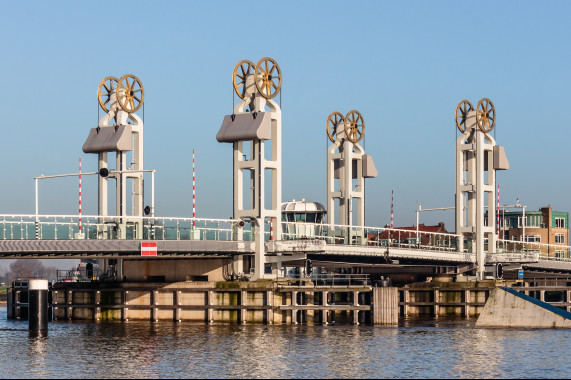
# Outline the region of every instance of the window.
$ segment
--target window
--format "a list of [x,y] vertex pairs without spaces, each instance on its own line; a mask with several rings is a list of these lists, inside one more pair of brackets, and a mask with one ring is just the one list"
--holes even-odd
[[565,218],[555,218],[555,228],[565,228]]
[[565,244],[565,235],[562,233],[558,233],[556,234],[555,235],[555,243],[561,244]]
[[527,222],[526,226],[529,227],[541,227],[542,221],[542,215],[529,215],[527,216],[526,217],[526,222]]
[[517,241],[518,240],[518,236],[517,235],[513,235],[512,238],[513,241]]
[[315,213],[307,213],[306,218],[306,222],[309,223],[315,223],[315,219],[316,215]]
[[527,242],[532,242],[539,243],[541,242],[541,238],[540,235],[526,235],[524,241]]
[[555,256],[556,260],[564,260],[565,256],[565,251],[561,250],[556,250],[555,252]]

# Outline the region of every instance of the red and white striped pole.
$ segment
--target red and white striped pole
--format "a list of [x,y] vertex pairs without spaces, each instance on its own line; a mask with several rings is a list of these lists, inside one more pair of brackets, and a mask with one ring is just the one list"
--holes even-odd
[[392,231],[394,224],[394,215],[393,210],[394,190],[392,190],[391,193],[391,222],[390,226],[391,230],[390,235],[390,242],[392,242],[393,236],[393,231]]
[[499,235],[500,227],[500,218],[499,205],[500,189],[498,184],[497,186],[497,235]]
[[394,194],[394,190],[392,190],[391,199],[391,230],[394,226],[393,224],[394,220],[393,206]]
[[81,177],[82,171],[81,158],[79,158],[79,232],[81,235],[82,231],[82,216],[81,218],[82,212],[82,190]]
[[193,227],[195,227],[195,219],[194,221],[195,215],[195,152],[193,148]]
[[270,240],[273,240],[273,218],[270,218]]

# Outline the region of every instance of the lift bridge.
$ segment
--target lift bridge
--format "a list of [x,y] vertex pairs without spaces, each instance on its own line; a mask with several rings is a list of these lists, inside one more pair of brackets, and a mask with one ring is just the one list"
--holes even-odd
[[[251,225],[235,219],[174,218],[140,217],[138,222],[122,223],[119,217],[82,216],[83,237],[77,238],[79,231],[79,217],[75,215],[0,215],[0,253],[3,258],[70,258],[93,259],[141,259],[144,242],[156,242],[156,255],[151,258],[227,257],[256,254],[255,231]],[[456,274],[473,270],[477,262],[476,253],[471,249],[459,250],[463,235],[386,228],[292,222],[282,221],[282,233],[274,233],[267,225],[263,234],[266,266],[276,262],[282,265],[303,265],[310,259],[316,266],[321,262],[358,265],[374,265],[402,267],[401,271],[414,270],[409,267],[415,265],[440,267],[440,270],[453,270]],[[554,259],[547,254],[551,247],[547,244],[522,242],[498,239],[495,252],[485,251],[486,264],[526,264],[539,269],[564,271],[571,268],[571,263]],[[121,227],[126,229],[122,235]]]
[[[274,99],[281,89],[281,70],[273,59],[265,57],[256,64],[247,60],[239,61],[233,72],[233,87],[240,100],[231,114],[226,116],[216,137],[219,142],[233,144],[233,219],[218,219],[159,217],[154,211],[154,175],[152,185],[151,206],[144,206],[144,174],[155,171],[143,169],[143,119],[136,114],[143,104],[144,90],[140,80],[133,75],[103,78],[98,88],[98,103],[106,114],[92,130],[83,146],[83,152],[97,154],[98,170],[92,173],[98,177],[98,215],[68,215],[41,215],[38,208],[37,182],[45,176],[36,178],[36,213],[29,215],[0,215],[0,258],[68,258],[97,259],[103,262],[133,260],[223,258],[242,263],[249,256],[250,265],[241,269],[249,279],[275,278],[284,267],[307,267],[308,263],[329,268],[364,268],[368,271],[383,270],[392,273],[411,273],[469,275],[478,280],[499,277],[498,265],[571,273],[570,247],[499,239],[493,214],[487,212],[495,202],[495,172],[510,168],[502,146],[497,146],[489,132],[495,127],[495,109],[490,99],[482,98],[475,109],[468,100],[461,101],[456,108],[456,125],[461,133],[456,143],[456,233],[439,233],[368,226],[364,222],[364,180],[378,175],[372,158],[359,143],[365,134],[364,116],[358,111],[352,110],[345,114],[334,112],[327,118],[326,129],[331,144],[326,151],[327,175],[327,223],[317,220],[311,223],[291,221],[282,216],[282,176],[281,107]],[[109,215],[108,194],[114,180],[116,215]],[[551,256],[555,249],[566,251],[565,258]],[[110,167],[108,153],[115,153],[115,168]],[[132,201],[131,211],[126,210],[129,188]],[[132,162],[127,166],[128,151]]]

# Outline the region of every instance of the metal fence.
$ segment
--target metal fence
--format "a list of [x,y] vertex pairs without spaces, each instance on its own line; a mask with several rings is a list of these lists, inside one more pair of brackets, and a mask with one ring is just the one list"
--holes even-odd
[[371,284],[370,278],[368,274],[348,274],[329,273],[325,274],[312,274],[308,276],[303,274],[287,275],[284,279],[294,283],[298,282],[310,287],[323,286],[328,286],[332,287],[337,286],[357,287],[362,286],[370,286]]
[[[186,240],[255,241],[254,223],[244,223],[239,220],[228,219],[142,217],[92,216],[94,215],[81,216],[81,224],[78,215],[0,215],[0,240],[22,240],[119,239]],[[329,244],[355,245],[414,249],[426,251],[459,252],[459,243],[464,236],[455,234],[375,227],[363,227],[343,225],[289,222],[282,221],[281,235],[276,233],[277,240],[323,239]],[[495,253],[539,253],[541,259],[559,261],[571,261],[571,246],[517,241],[498,239]],[[270,224],[264,223],[264,240],[269,240],[271,235]],[[472,253],[472,245],[467,242],[465,252]],[[484,248],[488,252],[487,243]]]

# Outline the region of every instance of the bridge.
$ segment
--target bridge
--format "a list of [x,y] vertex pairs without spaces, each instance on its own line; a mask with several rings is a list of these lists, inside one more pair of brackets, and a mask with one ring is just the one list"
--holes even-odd
[[[112,216],[82,215],[82,233],[80,233],[80,215],[0,215],[0,258],[107,259],[141,259],[142,242],[156,242],[157,255],[146,259],[232,258],[245,255],[254,256],[256,252],[256,235],[252,225],[237,219],[174,218],[156,217],[135,217],[123,218]],[[460,274],[473,270],[477,262],[476,254],[469,249],[461,252],[459,242],[464,236],[456,234],[404,230],[382,227],[363,227],[343,225],[287,222],[282,222],[282,232],[274,234],[268,224],[264,230],[264,249],[267,263],[282,266],[301,266],[309,260],[316,265],[323,265],[331,268],[353,266],[389,270],[393,272],[419,272],[419,265],[427,273],[447,273]],[[495,253],[486,253],[486,262],[490,264],[499,263],[506,265],[525,265],[527,269],[548,272],[571,273],[571,260],[552,257],[549,253],[555,249],[570,251],[571,246],[552,245],[498,239]],[[387,235],[390,239],[377,239]]]
[[[233,108],[232,114],[225,116],[216,138],[219,142],[232,144],[233,153],[233,219],[209,219],[193,218],[158,217],[154,209],[154,170],[144,169],[144,121],[137,113],[144,103],[144,88],[136,76],[128,74],[118,79],[112,76],[102,79],[98,89],[98,102],[105,113],[96,127],[91,129],[83,147],[83,153],[97,154],[98,171],[86,173],[98,177],[97,215],[81,215],[81,160],[79,173],[36,177],[36,213],[31,215],[0,215],[0,258],[72,258],[95,259],[105,262],[168,259],[215,259],[220,270],[228,260],[251,280],[277,275],[283,267],[313,264],[336,268],[376,271],[383,270],[387,273],[423,271],[428,274],[472,275],[477,281],[488,278],[489,269],[500,263],[515,268],[534,268],[538,270],[571,273],[570,247],[500,239],[492,209],[496,199],[496,170],[508,170],[509,164],[502,146],[497,145],[490,133],[495,125],[495,109],[490,99],[482,98],[475,109],[468,100],[461,101],[456,108],[456,125],[461,134],[456,143],[456,234],[440,233],[365,226],[365,179],[375,178],[379,174],[371,157],[359,143],[365,134],[365,119],[359,111],[351,110],[345,114],[335,111],[327,118],[326,131],[331,143],[327,148],[326,212],[328,223],[316,219],[311,224],[282,218],[282,173],[281,106],[274,98],[281,90],[281,70],[273,59],[265,56],[256,63],[246,60],[240,61],[233,70],[234,91],[241,100]],[[79,213],[75,215],[40,215],[38,204],[38,180],[72,175],[79,177]],[[144,173],[152,173],[151,206],[144,206]],[[115,215],[109,215],[109,191],[115,191]],[[109,166],[108,153],[115,154],[115,169]],[[133,265],[132,273],[142,272],[142,267]],[[128,195],[132,202],[131,211],[127,207]],[[177,272],[176,264],[171,263],[171,272]],[[202,272],[186,276],[204,277]],[[152,255],[145,254],[150,243]],[[553,255],[556,249],[565,255]],[[132,162],[127,166],[128,151]]]

